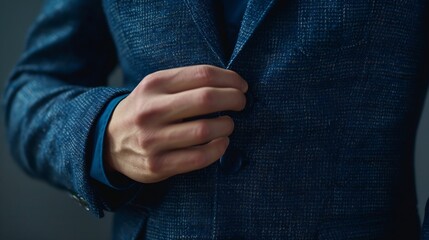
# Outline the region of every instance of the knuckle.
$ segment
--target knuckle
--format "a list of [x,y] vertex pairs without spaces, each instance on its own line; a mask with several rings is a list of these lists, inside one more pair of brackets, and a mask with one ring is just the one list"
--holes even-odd
[[161,104],[157,104],[149,102],[148,102],[139,108],[141,109],[141,110],[138,117],[144,121],[148,119],[151,119],[159,117],[162,113],[162,108]]
[[157,73],[151,73],[144,78],[139,85],[139,86],[143,91],[150,90],[156,87],[159,79],[159,77]]
[[196,125],[196,126],[194,129],[194,137],[195,137],[200,140],[205,140],[209,138],[210,134],[210,128],[207,122],[205,121],[203,121]]
[[214,68],[208,65],[200,65],[195,68],[195,76],[201,81],[203,81],[207,83],[211,82],[213,74]]
[[198,103],[200,103],[202,107],[209,107],[213,106],[214,102],[215,102],[215,98],[214,93],[211,89],[205,89],[201,91],[198,97]]

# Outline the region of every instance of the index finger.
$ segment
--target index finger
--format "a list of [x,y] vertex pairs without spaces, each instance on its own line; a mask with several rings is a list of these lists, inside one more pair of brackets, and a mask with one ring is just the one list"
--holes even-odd
[[194,89],[204,87],[229,88],[235,88],[245,93],[249,87],[246,82],[240,75],[233,71],[209,65],[195,65],[193,66],[189,66],[159,71],[153,74],[153,81],[157,81],[157,85],[166,93],[176,93]]

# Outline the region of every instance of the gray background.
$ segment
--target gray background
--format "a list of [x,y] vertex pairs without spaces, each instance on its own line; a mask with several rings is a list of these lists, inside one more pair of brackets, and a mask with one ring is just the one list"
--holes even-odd
[[[4,113],[0,110],[0,239],[108,239],[110,235],[111,214],[100,220],[89,214],[75,203],[66,193],[57,190],[40,181],[35,181],[24,174],[13,161],[10,157],[5,139],[4,118]],[[23,49],[27,29],[39,11],[43,0],[16,0],[12,1],[0,0],[0,93],[2,95],[7,77]],[[416,176],[418,191],[419,209],[422,217],[425,202],[429,195],[429,177],[427,173],[429,169],[429,101],[427,98],[417,137],[416,154]],[[112,78],[116,82],[121,75],[116,72]]]

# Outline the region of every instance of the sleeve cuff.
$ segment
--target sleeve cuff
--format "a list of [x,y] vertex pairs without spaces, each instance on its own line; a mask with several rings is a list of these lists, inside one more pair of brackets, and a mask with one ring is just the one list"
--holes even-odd
[[122,95],[111,100],[102,113],[98,121],[97,122],[94,134],[94,148],[91,166],[90,171],[90,175],[92,178],[109,187],[116,190],[123,191],[127,190],[133,187],[136,183],[130,179],[118,173],[109,174],[109,177],[105,171],[103,159],[104,138],[108,123],[112,115],[114,110],[121,100],[122,100],[128,95]]

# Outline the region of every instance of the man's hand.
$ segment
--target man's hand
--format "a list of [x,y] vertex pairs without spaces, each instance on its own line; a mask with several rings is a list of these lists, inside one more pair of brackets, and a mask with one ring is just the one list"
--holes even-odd
[[203,115],[223,111],[241,111],[245,106],[246,101],[244,93],[249,89],[247,83],[235,72],[212,66],[200,65],[172,69],[156,72],[145,77],[129,96],[122,100],[115,109],[107,129],[105,140],[105,149],[106,165],[109,171],[117,171],[138,182],[147,183],[159,182],[172,176],[207,167],[223,155],[229,143],[229,136],[233,131],[234,125],[231,117],[223,116],[212,119],[203,119],[188,121],[183,120]]

